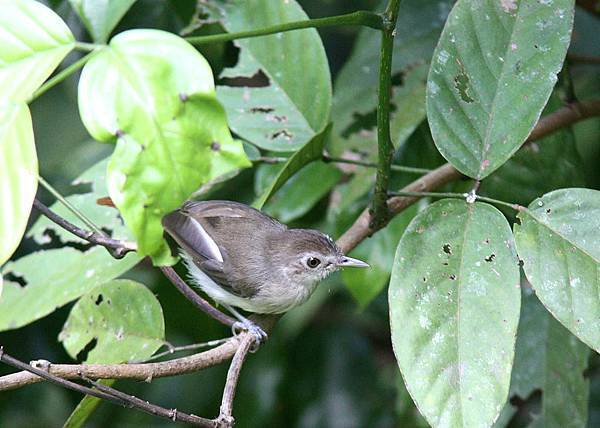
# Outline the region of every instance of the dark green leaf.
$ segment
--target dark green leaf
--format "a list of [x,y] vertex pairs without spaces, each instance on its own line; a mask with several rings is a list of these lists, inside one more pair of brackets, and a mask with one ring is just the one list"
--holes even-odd
[[575,335],[598,352],[600,352],[600,279],[598,275],[600,268],[600,191],[588,189],[560,189],[547,194],[531,203],[527,210],[521,211],[518,215],[522,225],[515,224],[514,227],[519,256],[524,261],[523,268],[539,299],[558,320]]
[[106,0],[102,1],[94,0],[69,0],[69,2],[80,18],[91,35],[93,40],[98,43],[105,43],[113,30],[125,14],[135,2],[137,0]]
[[[358,115],[366,115],[376,110],[380,48],[380,32],[366,28],[361,30],[351,56],[340,72],[335,83],[332,116],[334,127],[333,136],[337,139],[352,125]],[[406,74],[416,65],[429,63],[432,54],[447,16],[453,3],[453,0],[403,0],[400,5],[394,44],[392,75]],[[393,134],[392,139],[395,144],[400,139]],[[410,106],[412,108],[419,106],[419,101]],[[407,106],[402,106],[396,110],[400,112]],[[385,2],[381,3],[380,9],[385,8]],[[397,94],[404,90],[400,89]]]
[[142,284],[129,280],[113,280],[100,285],[82,296],[72,309],[59,337],[68,353],[74,358],[87,347],[93,348],[87,350],[86,363],[120,363],[129,361],[146,359],[164,344],[164,321],[161,307],[153,293]]
[[535,0],[460,0],[453,8],[436,49],[430,70],[427,89],[427,114],[434,139],[439,150],[458,170],[471,177],[479,179],[484,178],[499,167],[519,148],[535,125],[554,87],[569,44],[573,20],[574,0],[539,1]]
[[390,316],[394,351],[408,389],[420,410],[432,426],[470,427],[491,425],[501,410],[508,393],[520,302],[518,262],[509,225],[501,213],[490,205],[479,203],[470,204],[460,200],[442,200],[431,205],[413,219],[399,243],[395,259],[389,291]]
[[32,122],[28,107],[25,103],[0,102],[0,181],[2,190],[0,192],[0,251],[0,266],[9,259],[21,241],[29,216],[37,187],[38,164],[35,147]]
[[50,9],[39,2],[30,0],[0,0],[0,26],[1,30],[0,35],[0,93],[3,99],[11,99],[15,101],[27,101],[38,87],[45,81],[68,53],[73,49],[75,42],[73,35],[63,20]]
[[[238,134],[262,148],[277,151],[292,151],[300,148],[324,129],[328,122],[331,103],[331,85],[329,67],[321,39],[315,29],[306,29],[262,37],[239,40],[234,43],[241,49],[238,64],[233,68],[224,70],[220,77],[232,79],[239,78],[255,78],[260,86],[246,85],[242,87],[218,86],[218,99],[224,104],[231,122],[231,128]],[[229,32],[249,30],[308,18],[296,1],[276,2],[268,0],[233,0],[222,4],[222,23]],[[261,82],[259,71],[263,73],[268,82]]]
[[254,208],[261,209],[267,200],[285,184],[287,180],[309,163],[322,158],[324,145],[327,140],[332,126],[328,126],[325,130],[314,137],[304,146],[290,157],[280,170],[269,186],[253,204]]
[[[539,302],[531,291],[526,289],[523,296],[521,314],[515,352],[515,359],[511,382],[510,396],[522,400],[532,399],[536,391],[541,391],[541,408],[532,415],[534,422],[530,427],[549,427],[574,428],[586,426],[589,380],[584,377],[583,373],[586,368],[589,354],[588,348],[551,316]],[[510,416],[516,409],[508,405],[503,414]]]

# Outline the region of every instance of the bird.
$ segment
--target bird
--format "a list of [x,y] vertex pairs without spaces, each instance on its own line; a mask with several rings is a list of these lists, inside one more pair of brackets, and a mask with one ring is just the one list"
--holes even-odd
[[261,342],[268,337],[261,328],[238,312],[235,307],[251,313],[268,314],[280,314],[300,305],[308,299],[320,281],[342,267],[370,267],[367,263],[345,255],[330,237],[316,230],[290,228],[260,211],[242,203],[221,200],[189,201],[179,208],[163,217],[162,226],[180,247],[180,254],[187,267],[192,283],[234,315],[239,321],[234,328],[251,330]]

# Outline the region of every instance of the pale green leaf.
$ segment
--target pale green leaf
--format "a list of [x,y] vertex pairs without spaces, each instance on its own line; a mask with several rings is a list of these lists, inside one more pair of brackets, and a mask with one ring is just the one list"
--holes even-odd
[[491,425],[504,405],[508,394],[516,330],[519,317],[520,298],[518,262],[509,225],[501,213],[492,206],[481,203],[470,204],[460,200],[442,200],[431,205],[414,218],[399,243],[395,258],[389,292],[389,300],[393,348],[408,389],[421,412],[433,427],[467,427]]
[[151,255],[155,263],[166,264],[174,262],[163,238],[163,231],[160,221],[163,215],[177,208],[200,186],[216,177],[250,165],[239,141],[233,139],[229,131],[224,111],[215,97],[212,72],[207,62],[194,48],[178,36],[157,30],[131,30],[112,38],[110,45],[93,58],[84,68],[79,87],[79,104],[82,118],[89,132],[100,141],[117,141],[117,146],[108,166],[108,186],[109,194],[136,238],[140,255]]
[[65,23],[49,8],[34,0],[0,0],[0,48],[0,93],[4,99],[11,99],[17,101],[27,101],[35,91],[50,75],[67,54],[73,49],[75,42],[74,37]]
[[599,353],[600,351],[600,191],[589,189],[578,189],[573,188],[553,191],[532,202],[526,210],[521,211],[518,215],[522,225],[515,224],[514,227],[519,256],[523,261],[523,268],[539,299],[553,315],[557,319],[576,336]]
[[162,308],[153,293],[142,284],[129,280],[113,280],[100,285],[82,296],[72,309],[59,337],[70,356],[74,358],[85,349],[87,353],[86,363],[119,363],[148,358],[164,344],[165,329]]
[[455,167],[468,176],[479,179],[484,178],[499,167],[519,148],[535,125],[554,87],[569,44],[573,20],[574,0],[555,0],[551,1],[525,0],[500,1],[492,0],[459,0],[451,12],[433,57],[427,85],[427,114],[433,137],[440,152]]
[[4,292],[0,298],[0,331],[14,329],[24,326],[49,314],[97,286],[124,273],[140,261],[140,257],[133,253],[128,253],[124,259],[116,260],[109,254],[105,248],[96,246],[85,252],[68,247],[35,252],[6,264],[2,269],[3,276],[10,274],[25,281],[24,286],[9,280],[5,283]]
[[308,164],[323,157],[323,150],[332,126],[328,126],[324,131],[318,134],[310,141],[299,150],[291,156],[279,171],[266,190],[264,190],[260,197],[253,202],[253,208],[261,209],[267,200],[285,184],[288,179]]
[[38,165],[33,132],[32,122],[28,107],[25,103],[0,102],[0,208],[0,266],[9,259],[21,241],[25,230],[37,188],[37,181]]
[[[235,68],[225,70],[220,77],[233,78],[240,77],[249,78],[262,72],[268,80],[265,87],[240,87],[218,86],[218,97],[225,107],[231,122],[231,128],[239,135],[265,149],[277,151],[293,151],[300,148],[324,129],[328,122],[331,105],[331,88],[330,73],[326,55],[320,37],[315,29],[306,29],[261,37],[235,41],[240,48],[240,58]],[[296,1],[276,2],[268,0],[235,0],[222,3],[222,22],[227,31],[234,32],[261,28],[290,21],[304,20],[308,18]]]
[[80,18],[95,42],[100,43],[105,43],[113,30],[122,18],[135,2],[137,0],[69,0],[69,2]]

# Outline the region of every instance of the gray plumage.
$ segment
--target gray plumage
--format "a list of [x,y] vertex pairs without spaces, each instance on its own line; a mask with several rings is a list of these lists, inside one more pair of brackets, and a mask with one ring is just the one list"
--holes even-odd
[[[198,286],[216,301],[241,308],[250,312],[267,313],[280,313],[304,302],[310,295],[319,281],[342,266],[368,266],[362,262],[345,256],[330,238],[318,231],[305,229],[291,229],[259,211],[246,205],[229,201],[187,202],[182,208],[165,216],[162,222],[165,229],[181,247],[191,275]],[[316,263],[315,258],[319,265],[312,267],[308,265]]]

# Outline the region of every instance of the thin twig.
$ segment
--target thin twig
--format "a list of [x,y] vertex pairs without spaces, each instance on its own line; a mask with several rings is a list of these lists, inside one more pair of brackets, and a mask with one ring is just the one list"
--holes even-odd
[[113,239],[105,236],[106,235],[84,230],[73,224],[54,212],[35,197],[33,205],[36,209],[50,220],[59,226],[78,237],[93,244],[102,246],[108,249],[112,256],[118,259],[123,258],[127,253],[136,251],[136,247],[135,243]]
[[171,266],[161,266],[160,269],[163,273],[182,294],[196,307],[224,325],[231,327],[237,321],[223,313],[214,307],[207,301],[195,292],[175,271]]
[[77,217],[88,227],[93,230],[98,234],[102,235],[105,233],[89,219],[81,212],[76,208],[64,197],[51,185],[41,176],[38,176],[38,180],[41,185],[49,192],[62,204]]
[[184,38],[193,45],[230,41],[240,39],[264,36],[290,31],[309,28],[316,28],[329,26],[352,25],[359,25],[381,30],[382,21],[381,16],[370,11],[357,11],[349,14],[342,15],[288,22],[263,28],[245,31],[201,36],[188,37]]
[[248,335],[241,341],[237,350],[231,362],[228,372],[218,419],[220,426],[229,427],[233,426],[234,422],[234,419],[232,415],[233,409],[233,402],[235,395],[237,385],[242,366],[246,358],[248,353],[255,342],[254,338]]
[[[377,164],[365,161],[345,158],[341,158],[333,157],[327,154],[323,154],[322,161],[327,162],[355,165],[370,168],[377,168]],[[419,168],[391,164],[391,170],[393,171],[404,172],[414,174],[425,174],[432,171],[431,169]],[[288,161],[290,157],[278,157],[262,156],[255,159],[255,162],[260,162],[270,164],[284,163]]]
[[157,360],[163,357],[171,355],[177,352],[180,352],[194,350],[218,346],[228,341],[230,338],[226,338],[220,339],[199,343],[180,346],[174,346],[167,342],[168,349],[165,351],[154,355],[148,358],[141,360],[131,361],[131,363],[145,363]]

